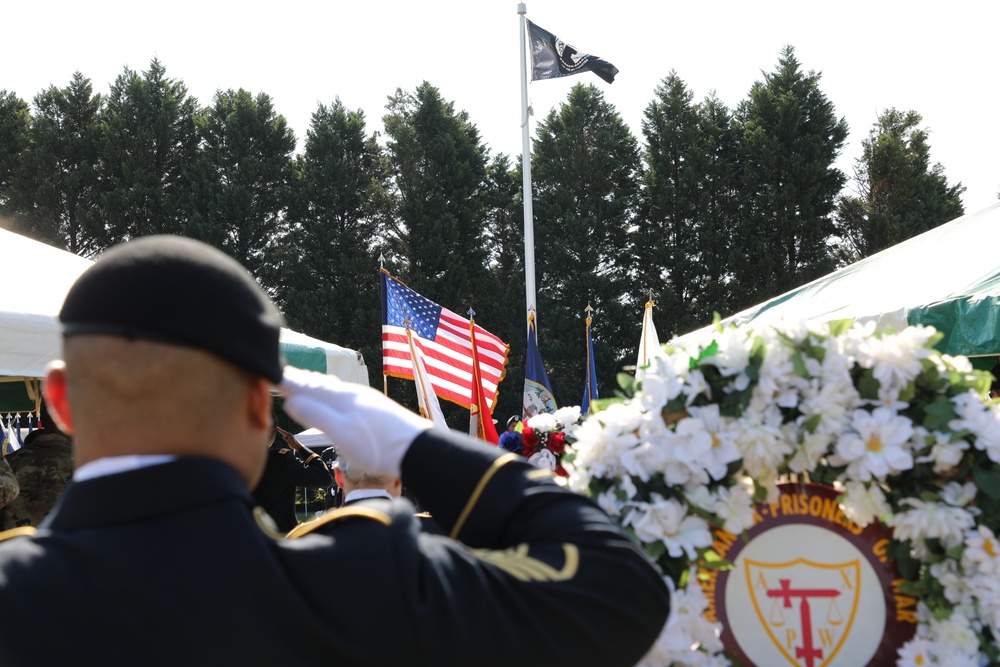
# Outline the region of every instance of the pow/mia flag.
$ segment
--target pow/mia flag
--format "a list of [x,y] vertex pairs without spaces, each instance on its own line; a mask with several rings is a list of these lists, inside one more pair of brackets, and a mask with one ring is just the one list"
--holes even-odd
[[590,70],[608,83],[612,83],[619,70],[610,63],[596,56],[584,53],[526,19],[529,32],[532,63],[532,81],[567,76]]

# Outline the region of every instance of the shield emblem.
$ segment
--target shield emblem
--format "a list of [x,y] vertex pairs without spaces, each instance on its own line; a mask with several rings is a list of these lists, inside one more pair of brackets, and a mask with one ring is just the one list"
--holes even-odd
[[861,559],[833,564],[822,563],[802,558],[780,563],[767,563],[746,559],[743,564],[752,604],[762,627],[780,653],[795,667],[825,667],[831,663],[850,634],[858,607],[861,585]]

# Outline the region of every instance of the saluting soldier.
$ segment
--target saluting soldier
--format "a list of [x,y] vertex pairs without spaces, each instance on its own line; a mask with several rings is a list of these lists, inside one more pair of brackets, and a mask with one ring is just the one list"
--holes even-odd
[[[434,425],[373,389],[282,366],[279,344],[281,316],[246,270],[223,253],[188,238],[153,236],[130,241],[105,253],[71,288],[61,311],[64,361],[51,365],[45,384],[47,406],[73,440],[76,470],[58,505],[38,530],[19,527],[0,544],[0,595],[6,612],[0,634],[0,666],[73,664],[118,665],[457,665],[468,666],[634,665],[657,637],[668,615],[669,595],[665,580],[636,543],[590,500],[563,489],[520,457]],[[250,491],[261,477],[271,425],[271,389],[277,384],[286,395],[285,410],[304,425],[318,427],[334,440],[341,457],[377,474],[402,476],[447,535],[422,533],[410,502],[395,499],[384,509],[350,507],[300,539],[279,539],[259,524]]]

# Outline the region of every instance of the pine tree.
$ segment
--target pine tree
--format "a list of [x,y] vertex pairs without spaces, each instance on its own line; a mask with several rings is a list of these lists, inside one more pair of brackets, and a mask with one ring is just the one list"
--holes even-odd
[[693,103],[693,94],[673,71],[656,90],[657,97],[646,109],[642,128],[646,140],[644,206],[636,234],[636,252],[639,268],[639,285],[650,290],[657,305],[656,313],[663,324],[659,330],[666,338],[689,331],[710,322],[714,311],[726,310],[731,231],[734,227],[734,181],[735,163],[734,142],[728,110],[714,96],[699,105]]
[[386,193],[388,172],[383,153],[375,134],[367,135],[364,112],[347,110],[339,99],[331,106],[320,105],[313,115],[302,155],[296,159],[293,204],[290,209],[290,221],[293,231],[283,269],[284,309],[290,326],[309,335],[361,351],[370,367],[380,358],[381,336],[378,277],[377,271],[384,226],[388,215]]
[[286,210],[290,197],[292,159],[296,145],[294,134],[283,117],[275,112],[270,97],[263,93],[254,96],[246,90],[217,91],[213,104],[197,120],[204,146],[199,157],[197,173],[200,191],[197,197],[196,212],[182,229],[186,234],[203,240],[225,251],[249,269],[271,293],[277,293],[279,283],[280,248],[287,234]]
[[199,109],[197,101],[189,97],[184,83],[167,77],[165,68],[157,59],[153,59],[148,70],[140,75],[127,68],[113,83],[106,101],[104,120],[106,130],[102,153],[104,157],[102,211],[110,245],[139,236],[161,233],[181,233],[190,215],[191,193],[190,171],[198,154],[199,138],[195,122]]
[[553,110],[538,127],[532,166],[536,272],[537,277],[539,346],[558,404],[576,405],[582,397],[585,373],[585,309],[589,304],[595,309],[592,329],[599,387],[610,388],[618,371],[635,353],[640,334],[642,296],[635,288],[634,244],[630,233],[638,210],[641,170],[638,144],[619,114],[595,86],[578,84],[572,88],[565,103]]
[[[22,151],[27,144],[27,133],[31,118],[28,104],[11,92],[0,90],[0,213],[9,215],[13,213],[9,205],[13,192],[13,180],[18,167]],[[4,224],[12,224],[13,221]]]
[[941,163],[931,165],[927,132],[919,127],[923,117],[915,111],[901,112],[894,108],[881,113],[862,146],[862,157],[856,161],[854,182],[859,196],[843,196],[838,203],[837,226],[842,243],[838,250],[841,265],[854,262],[962,215],[964,211],[960,196],[966,189],[961,183],[949,187]]
[[28,135],[29,143],[22,156],[18,173],[19,207],[23,224],[33,238],[84,256],[92,256],[109,244],[100,213],[100,172],[103,126],[101,119],[103,100],[99,94],[95,95],[90,80],[77,71],[66,88],[49,87],[34,97],[35,112]]
[[487,267],[491,253],[485,228],[488,154],[466,112],[455,112],[453,103],[444,101],[436,88],[424,81],[412,95],[399,90],[390,101],[383,121],[389,138],[388,149],[394,170],[394,188],[396,223],[390,238],[395,259],[406,266],[399,272],[412,288],[463,316],[470,306],[477,311],[480,323],[490,330],[490,302],[496,288]]
[[734,307],[738,309],[777,295],[827,273],[834,265],[830,242],[834,231],[832,216],[837,198],[847,178],[834,164],[846,140],[848,129],[846,122],[836,118],[833,105],[819,88],[820,74],[813,72],[803,73],[791,46],[785,46],[775,71],[752,86],[748,99],[739,106],[735,117],[739,134],[742,181],[741,224],[735,235],[737,243],[734,259]]

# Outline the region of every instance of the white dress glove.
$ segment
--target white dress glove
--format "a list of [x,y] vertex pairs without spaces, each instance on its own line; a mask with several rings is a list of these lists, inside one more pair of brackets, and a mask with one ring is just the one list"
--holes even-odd
[[421,433],[433,426],[432,422],[410,411],[371,387],[345,382],[335,377],[285,366],[281,389],[286,396],[284,410],[303,426],[317,428],[327,434],[335,444],[340,456],[372,473],[399,476],[402,460],[411,443]]

